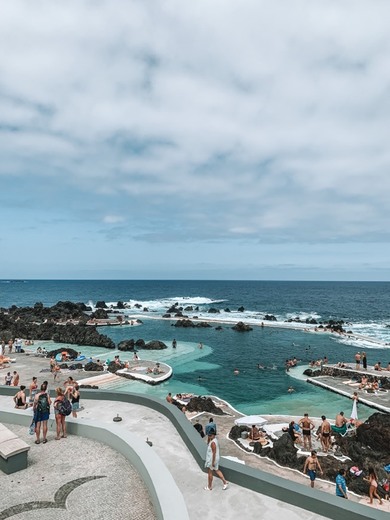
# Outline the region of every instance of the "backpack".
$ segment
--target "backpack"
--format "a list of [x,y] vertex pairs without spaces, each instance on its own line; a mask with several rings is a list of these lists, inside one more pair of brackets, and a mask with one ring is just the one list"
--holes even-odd
[[48,399],[48,395],[45,393],[39,395],[38,400],[37,407],[37,411],[42,414],[49,413],[50,413],[50,407]]
[[65,397],[63,399],[58,401],[57,409],[60,415],[67,416],[72,412],[72,406],[70,401]]

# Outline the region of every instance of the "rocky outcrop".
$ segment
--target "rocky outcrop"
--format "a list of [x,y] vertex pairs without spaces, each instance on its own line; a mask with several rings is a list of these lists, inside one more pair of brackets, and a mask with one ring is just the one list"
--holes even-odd
[[215,314],[220,313],[220,310],[215,308],[210,308],[208,311],[208,313],[212,313]]
[[153,340],[143,345],[145,346],[141,347],[144,349],[151,350],[160,350],[168,348],[166,344],[164,342],[157,340]]
[[205,322],[197,322],[195,323],[188,319],[182,319],[177,321],[174,325],[175,327],[190,328],[207,328],[212,326],[209,323]]
[[263,319],[267,321],[272,321],[276,322],[277,320],[275,316],[273,315],[266,314]]
[[53,350],[49,351],[46,357],[49,358],[52,356],[56,357],[56,355],[66,351],[68,354],[70,360],[76,359],[78,356],[78,352],[71,348],[68,347],[64,348],[60,348]]
[[309,377],[317,377],[321,375],[322,375],[322,373],[320,369],[315,369],[317,370],[311,369],[307,369],[302,373],[305,375]]
[[[357,428],[356,435],[342,437],[338,434],[334,435],[337,446],[336,453],[351,458],[343,463],[331,456],[319,458],[324,473],[323,478],[333,483],[340,467],[345,467],[347,484],[349,490],[362,495],[368,495],[369,485],[362,478],[368,474],[368,468],[373,467],[380,481],[386,477],[384,466],[389,463],[390,425],[390,415],[375,413],[364,423]],[[273,447],[259,450],[259,455],[268,457],[280,465],[303,472],[305,457],[297,455],[297,450],[289,434],[285,433],[278,439],[273,441]],[[248,427],[233,426],[228,436],[242,446],[240,441],[242,431],[249,431]],[[363,471],[358,477],[353,474],[348,470],[355,466]],[[378,487],[378,491],[383,497],[383,491]]]
[[231,328],[234,330],[240,332],[252,331],[253,329],[252,327],[242,322],[239,322]]
[[121,341],[118,345],[118,350],[123,351],[133,351],[134,349],[135,343],[134,339],[129,339],[131,340],[127,340]]
[[113,341],[108,337],[97,332],[96,327],[85,325],[89,318],[85,312],[90,308],[81,303],[59,302],[51,307],[45,307],[39,302],[32,307],[19,308],[14,306],[7,310],[3,310],[0,314],[0,337],[6,341],[12,338],[19,337],[32,340],[50,340],[61,343],[97,346],[108,348],[115,348]]
[[218,407],[214,403],[210,397],[196,396],[191,399],[186,407],[189,412],[207,412],[214,415],[224,415],[224,412]]
[[103,371],[103,366],[93,362],[89,362],[84,365],[84,370],[87,371]]

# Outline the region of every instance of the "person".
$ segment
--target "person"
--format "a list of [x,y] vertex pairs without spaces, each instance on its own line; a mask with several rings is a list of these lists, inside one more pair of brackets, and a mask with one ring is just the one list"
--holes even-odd
[[323,451],[326,453],[328,452],[330,445],[331,426],[325,415],[322,415],[321,420],[322,418],[322,423],[320,427],[321,439],[321,443]]
[[199,349],[203,349],[203,344],[201,341],[198,346]]
[[56,363],[55,363],[53,371],[53,380],[56,381],[57,377],[60,372],[60,366]]
[[217,427],[212,417],[209,418],[209,423],[207,424],[205,428],[205,433],[207,437],[212,429],[215,433],[216,435],[217,431]]
[[313,489],[314,487],[314,482],[316,478],[317,472],[317,467],[321,472],[323,475],[323,471],[317,457],[317,453],[314,449],[312,452],[311,450],[311,455],[306,459],[304,467],[304,473],[307,473],[310,479],[310,484]]
[[369,496],[370,500],[368,502],[369,504],[373,504],[373,500],[374,496],[379,500],[380,505],[382,505],[382,500],[378,493],[377,489],[378,487],[378,479],[375,472],[374,468],[370,467],[368,471],[369,475],[368,474],[368,478],[364,477],[364,481],[365,480],[370,483],[369,492]]
[[50,368],[50,372],[53,373],[54,371],[55,366],[56,364],[55,357],[52,355],[50,358],[49,366]]
[[359,385],[359,389],[362,389],[366,387],[368,383],[368,379],[366,375],[363,375],[361,381]]
[[177,347],[177,343],[176,339],[173,339],[172,344],[172,348],[176,348]]
[[133,361],[138,362],[140,358],[139,357],[136,351],[134,351],[133,357]]
[[378,371],[382,371],[381,362],[377,362],[374,367],[374,370]]
[[34,400],[33,407],[34,415],[35,431],[36,437],[35,444],[40,444],[40,437],[41,425],[42,423],[43,437],[43,444],[47,444],[47,435],[48,427],[47,425],[50,414],[51,399],[47,390],[47,386],[44,382],[40,387],[40,392],[36,393]]
[[348,499],[347,492],[346,482],[345,477],[345,469],[341,468],[338,473],[336,477],[336,496]]
[[308,449],[310,450],[312,449],[311,438],[311,433],[315,426],[312,420],[310,419],[309,418],[308,413],[305,413],[303,418],[299,420],[299,425],[302,430],[303,441],[303,445],[304,449]]
[[19,374],[16,372],[18,371],[14,371],[13,374],[13,386],[19,386],[19,382],[20,378]]
[[22,384],[19,391],[15,394],[14,398],[15,404],[15,408],[20,409],[26,409],[28,406],[26,400],[26,396],[25,391],[26,387]]
[[362,352],[361,360],[362,360],[363,369],[366,370],[367,370],[367,357],[365,352]]
[[214,471],[222,481],[223,485],[222,489],[225,490],[228,488],[228,483],[225,478],[223,474],[219,468],[220,455],[219,454],[219,446],[218,442],[216,438],[216,432],[214,429],[210,429],[208,435],[208,443],[207,447],[206,456],[205,466],[208,471],[208,485],[203,489],[212,491],[213,475]]
[[356,370],[360,370],[361,356],[360,352],[357,352],[355,356],[356,368]]
[[172,395],[170,391],[166,397],[166,401],[171,404],[173,401]]
[[32,381],[29,387],[29,406],[33,406],[34,401],[38,388],[37,377],[34,377],[33,376]]
[[296,443],[300,444],[301,442],[301,436],[300,434],[295,427],[296,425],[295,421],[292,421],[289,423],[288,432],[294,443]]
[[203,431],[203,426],[199,423],[199,419],[196,419],[196,421],[194,425],[194,427],[198,432],[203,439],[205,436],[204,429]]
[[293,393],[295,390],[291,385],[288,389],[288,393]]
[[260,432],[256,425],[252,425],[252,426],[249,433],[249,438],[253,441],[259,441],[260,439]]
[[347,424],[347,420],[344,415],[344,411],[340,411],[340,413],[336,415],[335,424],[336,427],[341,428]]
[[5,385],[10,386],[11,386],[11,385],[13,378],[13,377],[9,371],[5,377]]
[[233,372],[235,374],[233,375],[238,375],[240,373],[238,369],[236,367]]
[[71,387],[72,389],[75,384],[75,380],[70,376],[64,381],[64,385],[66,389],[70,387]]
[[79,385],[76,383],[74,387],[72,389],[70,393],[70,398],[72,406],[72,416],[77,419],[77,412],[80,408],[79,404],[80,398]]
[[60,402],[65,398],[63,389],[59,386],[56,390],[56,394],[57,396],[54,402],[54,406],[56,425],[56,435],[55,440],[60,440],[61,437],[66,439],[67,435],[66,432],[65,415],[60,414],[58,407]]

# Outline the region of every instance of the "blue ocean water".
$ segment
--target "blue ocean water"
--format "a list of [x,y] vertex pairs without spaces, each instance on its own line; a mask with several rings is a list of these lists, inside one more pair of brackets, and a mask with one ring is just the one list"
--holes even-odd
[[[318,416],[324,413],[332,416],[342,409],[348,410],[352,406],[349,400],[312,386],[296,377],[299,371],[285,373],[284,359],[296,356],[304,367],[310,360],[328,355],[330,362],[345,361],[351,363],[357,350],[366,350],[369,364],[381,361],[384,366],[390,361],[390,327],[390,283],[370,282],[196,281],[145,281],[37,280],[15,281],[3,280],[0,284],[0,303],[1,307],[33,305],[37,300],[47,305],[66,300],[94,305],[100,299],[112,305],[119,301],[128,303],[127,315],[142,318],[143,324],[138,327],[106,327],[99,330],[117,342],[126,339],[162,340],[169,346],[167,350],[152,353],[140,352],[140,356],[168,362],[174,369],[174,376],[164,384],[154,387],[135,382],[124,382],[119,388],[164,397],[168,391],[218,395],[244,413],[301,414],[305,412]],[[190,316],[195,315],[216,321],[212,328],[183,329],[173,327],[174,321],[162,320],[161,316],[175,302],[184,307],[192,306],[198,310],[185,312]],[[308,326],[299,324],[287,324],[286,319],[314,317],[318,322],[330,319],[346,321],[346,329],[363,336],[360,340],[348,337],[303,330]],[[90,347],[80,347],[83,353],[104,358],[115,355],[112,351]],[[238,321],[253,324],[252,332],[240,333],[230,328]],[[259,327],[266,313],[277,317],[277,323],[265,322],[266,327]],[[360,417],[366,418],[372,411],[360,406]],[[176,350],[170,348],[173,337],[179,342]],[[219,309],[220,313],[210,314],[209,308]],[[296,391],[291,394],[286,391],[291,384]],[[205,345],[203,349],[198,348],[199,341]],[[258,363],[267,368],[257,369]],[[235,367],[241,372],[234,376]],[[219,324],[223,330],[215,330]],[[244,311],[237,311],[243,305]]]

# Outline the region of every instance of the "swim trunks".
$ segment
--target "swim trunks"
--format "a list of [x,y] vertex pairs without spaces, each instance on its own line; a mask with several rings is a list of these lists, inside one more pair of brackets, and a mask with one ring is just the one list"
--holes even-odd
[[314,470],[308,470],[307,472],[309,477],[311,481],[314,481],[316,477],[316,471]]
[[306,436],[310,436],[311,434],[311,430],[309,429],[303,429],[302,432],[303,435]]
[[323,432],[322,435],[324,437],[329,437],[330,433],[328,432]]

